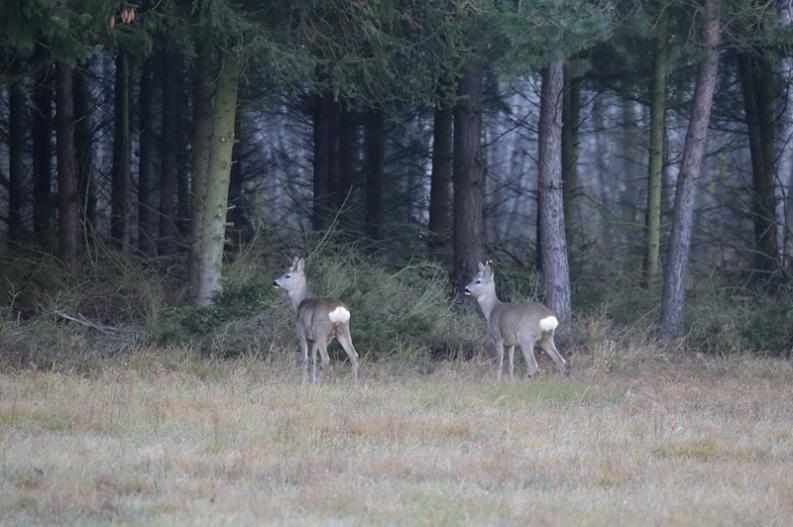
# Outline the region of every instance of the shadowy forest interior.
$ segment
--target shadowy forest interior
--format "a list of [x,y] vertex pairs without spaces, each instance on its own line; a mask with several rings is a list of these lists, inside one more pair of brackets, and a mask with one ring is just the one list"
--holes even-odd
[[790,9],[784,2],[694,1],[371,2],[91,1],[60,2],[38,0],[3,4],[0,108],[3,355],[11,363],[49,363],[57,357],[103,356],[143,345],[192,345],[221,356],[271,352],[290,342],[286,300],[269,286],[293,256],[305,256],[313,292],[344,297],[356,312],[353,330],[366,357],[403,351],[445,357],[478,352],[477,332],[458,329],[476,322],[474,305],[459,294],[482,260],[493,260],[501,300],[545,302],[561,319],[560,336],[584,352],[594,324],[617,340],[630,334],[720,355],[743,351],[789,356],[793,348],[791,200],[793,113]]

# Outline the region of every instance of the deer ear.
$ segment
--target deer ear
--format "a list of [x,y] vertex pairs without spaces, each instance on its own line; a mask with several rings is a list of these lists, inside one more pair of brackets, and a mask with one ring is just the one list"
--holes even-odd
[[487,260],[485,266],[486,271],[488,275],[492,277],[493,275],[492,260]]
[[290,268],[292,270],[296,270],[298,263],[298,257],[293,257],[293,259]]
[[303,271],[305,262],[303,257],[302,259],[302,257],[296,260],[296,269],[299,271]]
[[486,267],[482,262],[479,262],[478,265],[478,271],[484,271]]

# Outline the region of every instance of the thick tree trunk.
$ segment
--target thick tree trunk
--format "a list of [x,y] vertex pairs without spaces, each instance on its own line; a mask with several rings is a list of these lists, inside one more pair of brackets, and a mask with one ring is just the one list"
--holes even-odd
[[201,233],[201,249],[198,286],[196,293],[196,304],[207,305],[211,303],[214,296],[222,291],[221,278],[230,174],[232,159],[232,150],[235,139],[234,129],[241,64],[232,52],[228,52],[222,57],[218,80],[216,101],[212,121],[213,132],[211,146],[210,163],[205,191],[203,222]]
[[366,208],[365,221],[367,235],[373,239],[380,239],[383,235],[384,211],[384,176],[385,144],[384,115],[381,110],[370,110],[367,117],[365,134],[366,150]]
[[127,53],[120,50],[117,55],[116,62],[114,97],[114,121],[113,154],[111,195],[111,236],[117,247],[125,251],[129,251],[130,235],[130,184],[131,152],[130,129],[130,104],[129,59]]
[[671,338],[678,334],[682,325],[686,272],[692,232],[694,209],[702,159],[703,159],[717,74],[719,53],[718,48],[720,33],[718,17],[718,0],[705,0],[704,12],[703,45],[704,57],[700,64],[697,78],[693,105],[684,147],[682,162],[677,184],[668,257],[665,268],[660,321],[660,335],[664,338]]
[[152,183],[154,171],[153,156],[155,145],[153,103],[154,81],[154,64],[152,58],[148,58],[144,64],[140,78],[139,113],[139,163],[138,186],[138,249],[145,255],[153,255],[156,251],[156,235],[154,219],[156,214],[156,210],[152,190]]
[[450,188],[452,173],[452,145],[453,113],[452,109],[439,103],[434,111],[432,161],[430,190],[428,238],[430,253],[435,260],[442,261],[446,259],[450,232]]
[[454,278],[457,287],[462,289],[477,271],[478,264],[483,258],[485,245],[482,210],[484,187],[484,176],[481,146],[481,136],[483,101],[483,85],[484,73],[480,70],[470,70],[464,73],[458,84],[457,94],[461,98],[454,108],[453,143],[453,181],[454,193],[453,216],[454,221],[453,230]]
[[[95,185],[93,181],[94,142],[92,138],[91,112],[92,106],[88,81],[88,75],[82,71],[77,71],[73,77],[74,95],[76,166],[81,216],[87,230],[92,233],[96,225],[96,194],[94,190]],[[85,69],[90,69],[90,63],[85,65]]]
[[314,95],[313,104],[314,155],[313,162],[313,205],[312,222],[314,230],[323,230],[327,225],[327,220],[329,209],[328,197],[329,193],[330,155],[330,135],[331,115],[330,108],[332,101],[331,95],[327,94],[323,95]]
[[[569,322],[571,317],[570,287],[565,230],[562,172],[562,151],[563,62],[555,62],[543,69],[540,113],[539,170],[540,226],[544,285],[544,299],[549,308],[553,310],[561,322]],[[560,335],[569,334],[569,325],[563,325],[560,329]]]
[[574,200],[577,183],[577,173],[578,151],[579,144],[578,133],[580,114],[580,80],[572,79],[567,67],[565,67],[564,79],[562,119],[562,172],[565,231],[568,245],[572,245],[575,219],[574,208]]
[[338,187],[335,194],[336,198],[336,209],[341,210],[345,205],[345,201],[351,193],[354,182],[354,178],[356,171],[357,147],[357,117],[354,111],[342,104],[339,119],[339,134],[338,157],[339,172],[338,181]]
[[177,197],[177,165],[179,144],[178,129],[179,109],[178,92],[179,58],[175,51],[164,49],[163,53],[162,70],[163,86],[162,110],[161,145],[160,197],[159,212],[159,252],[163,255],[170,255],[176,252],[177,231],[176,227]]
[[48,77],[52,71],[48,69],[35,79],[33,129],[33,206],[34,232],[43,233],[49,230],[51,223],[50,201],[52,172],[51,171],[52,149],[52,93],[51,84]]
[[654,51],[654,71],[650,123],[648,191],[647,200],[644,269],[644,283],[650,287],[656,283],[659,271],[660,234],[664,156],[664,139],[666,96],[666,34],[665,25],[663,21],[659,25]]
[[8,187],[8,232],[10,241],[19,239],[22,232],[22,184],[24,175],[23,152],[25,126],[27,122],[25,98],[22,79],[12,84],[9,88],[9,128],[8,132],[9,162]]
[[73,72],[71,67],[59,63],[56,67],[56,109],[57,131],[59,237],[59,256],[66,266],[70,266],[76,263],[79,245],[79,195],[76,176],[75,163],[73,95]]
[[204,200],[210,160],[213,118],[212,113],[212,100],[214,89],[213,80],[215,72],[212,48],[204,43],[199,48],[195,63],[195,75],[193,87],[193,116],[192,163],[191,250],[188,267],[188,282],[192,291],[197,291],[198,283],[198,273],[201,255],[201,231],[203,226]]
[[767,62],[746,54],[741,54],[738,58],[752,165],[752,219],[754,223],[755,247],[753,266],[755,271],[766,273],[773,272],[777,266],[777,227],[776,223],[774,129],[775,125],[773,111],[773,71]]

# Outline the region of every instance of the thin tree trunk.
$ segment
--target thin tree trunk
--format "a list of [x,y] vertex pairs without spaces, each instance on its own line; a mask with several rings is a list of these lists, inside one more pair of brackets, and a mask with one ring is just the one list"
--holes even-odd
[[52,127],[52,89],[48,76],[52,70],[48,69],[35,79],[34,100],[33,133],[33,207],[34,231],[38,234],[48,231],[51,224],[50,197],[51,193]]
[[665,21],[660,21],[654,48],[654,73],[652,91],[652,101],[650,123],[648,188],[647,201],[644,267],[644,282],[649,286],[654,285],[658,279],[659,265],[663,169],[664,163],[664,135],[666,100],[666,30]]
[[227,214],[227,222],[232,250],[239,251],[244,243],[246,243],[251,239],[252,231],[243,206],[244,179],[242,153],[243,145],[242,118],[243,114],[238,109],[235,120],[235,140],[232,151],[232,162],[228,198],[229,206]]
[[332,100],[329,94],[321,95],[314,95],[313,104],[314,154],[313,165],[313,209],[312,222],[314,230],[323,230],[327,225],[328,207],[330,147],[330,104]]
[[56,67],[57,84],[56,95],[57,144],[58,174],[59,243],[59,256],[66,266],[71,266],[76,263],[79,245],[79,195],[76,177],[75,163],[73,95],[73,72],[72,67],[59,63]]
[[338,163],[339,167],[338,186],[336,190],[336,209],[341,210],[353,186],[354,178],[356,172],[357,146],[356,132],[357,128],[357,117],[354,111],[342,103],[339,119],[339,142]]
[[203,225],[204,201],[209,167],[212,142],[212,127],[213,123],[212,106],[212,100],[214,88],[213,81],[215,74],[212,48],[203,43],[199,48],[195,63],[195,75],[193,87],[193,116],[192,163],[191,250],[188,267],[188,282],[192,292],[197,291],[201,252],[201,233]]
[[331,214],[335,208],[338,199],[338,193],[340,182],[340,167],[339,163],[340,151],[339,141],[340,131],[340,119],[341,107],[340,102],[332,99],[329,102],[329,126],[328,131],[329,137],[328,160],[328,193],[326,198],[328,209],[328,222],[331,218]]
[[577,172],[578,150],[579,143],[578,132],[580,113],[580,80],[571,78],[569,68],[565,67],[564,79],[562,119],[562,173],[565,231],[568,244],[572,245],[575,219],[573,203],[577,184]]
[[428,238],[430,253],[435,260],[442,261],[446,259],[450,230],[450,188],[452,172],[452,147],[453,113],[451,108],[438,103],[434,113],[431,180],[430,190]]
[[777,229],[775,213],[775,172],[773,94],[773,72],[766,62],[746,54],[741,54],[738,58],[752,165],[752,219],[754,223],[755,247],[753,262],[754,270],[765,273],[773,272],[776,268],[777,260]]
[[[571,317],[570,287],[565,230],[562,172],[562,151],[563,62],[555,62],[543,69],[540,112],[539,171],[540,225],[545,302],[555,313],[560,322],[569,322]],[[560,329],[560,337],[569,334],[569,326],[563,325]]]
[[171,255],[176,251],[177,173],[178,147],[178,82],[179,58],[174,50],[164,49],[162,62],[163,70],[162,74],[163,82],[161,148],[160,192],[159,217],[159,250],[162,255]]
[[373,239],[380,239],[383,235],[384,211],[384,171],[385,149],[384,115],[381,110],[370,110],[367,117],[365,134],[366,148],[366,208],[365,221],[367,235]]
[[454,192],[453,215],[454,222],[453,228],[454,279],[458,288],[462,289],[476,272],[478,264],[483,258],[485,245],[482,210],[484,187],[484,177],[481,144],[481,137],[483,102],[483,87],[484,73],[480,70],[470,70],[464,73],[458,84],[457,94],[461,98],[454,108],[453,139],[453,184]]
[[232,52],[226,52],[222,58],[218,80],[216,102],[212,122],[213,133],[211,146],[210,163],[205,192],[203,222],[201,233],[201,257],[196,304],[207,305],[211,303],[214,296],[222,291],[221,277],[230,174],[234,140],[234,129],[241,64]]
[[126,252],[129,250],[130,236],[130,176],[131,154],[130,127],[130,104],[129,59],[127,53],[119,50],[116,60],[115,83],[113,154],[111,200],[111,237],[119,248]]
[[660,334],[662,338],[671,338],[679,333],[682,325],[686,272],[692,232],[693,216],[700,171],[705,148],[718,67],[720,31],[718,17],[718,0],[705,0],[704,9],[703,47],[704,57],[699,67],[693,103],[676,190],[668,257],[665,268],[660,321]]
[[[83,71],[77,71],[73,77],[74,95],[76,164],[77,177],[81,215],[87,229],[92,232],[96,225],[96,194],[94,190],[93,173],[94,145],[92,138],[91,113],[92,107],[87,73]],[[85,65],[84,69],[90,69],[90,63]]]
[[153,153],[155,148],[153,104],[154,81],[154,68],[153,59],[150,57],[145,61],[140,78],[139,113],[139,162],[138,185],[138,248],[145,255],[153,255],[156,250],[155,240],[156,236],[154,222],[156,210],[152,194],[152,181],[154,172],[153,159]]
[[23,153],[25,126],[27,122],[25,98],[23,87],[23,81],[19,80],[9,87],[9,129],[8,133],[9,159],[8,190],[8,231],[10,240],[16,240],[20,238],[22,227],[22,182],[24,174]]
[[183,65],[180,60],[180,73],[177,79],[178,106],[176,129],[175,134],[177,138],[177,157],[176,161],[177,171],[177,205],[176,224],[180,239],[187,240],[191,233],[190,221],[191,213],[190,170],[189,171],[190,157],[186,146],[191,139],[187,115],[190,110],[190,99],[185,81]]

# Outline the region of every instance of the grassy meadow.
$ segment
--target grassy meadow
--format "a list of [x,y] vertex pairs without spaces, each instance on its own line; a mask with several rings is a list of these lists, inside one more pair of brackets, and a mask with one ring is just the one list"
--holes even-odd
[[0,525],[747,525],[790,525],[793,509],[793,366],[790,361],[732,356],[725,359],[644,351],[638,354],[603,346],[582,353],[566,353],[573,369],[571,377],[557,378],[547,357],[539,356],[543,373],[529,381],[495,384],[493,360],[486,354],[467,361],[404,362],[394,359],[363,363],[361,386],[350,385],[348,368],[337,362],[319,386],[302,386],[293,353],[212,361],[181,349],[136,351],[120,357],[98,360],[85,369],[6,368],[0,375]]

